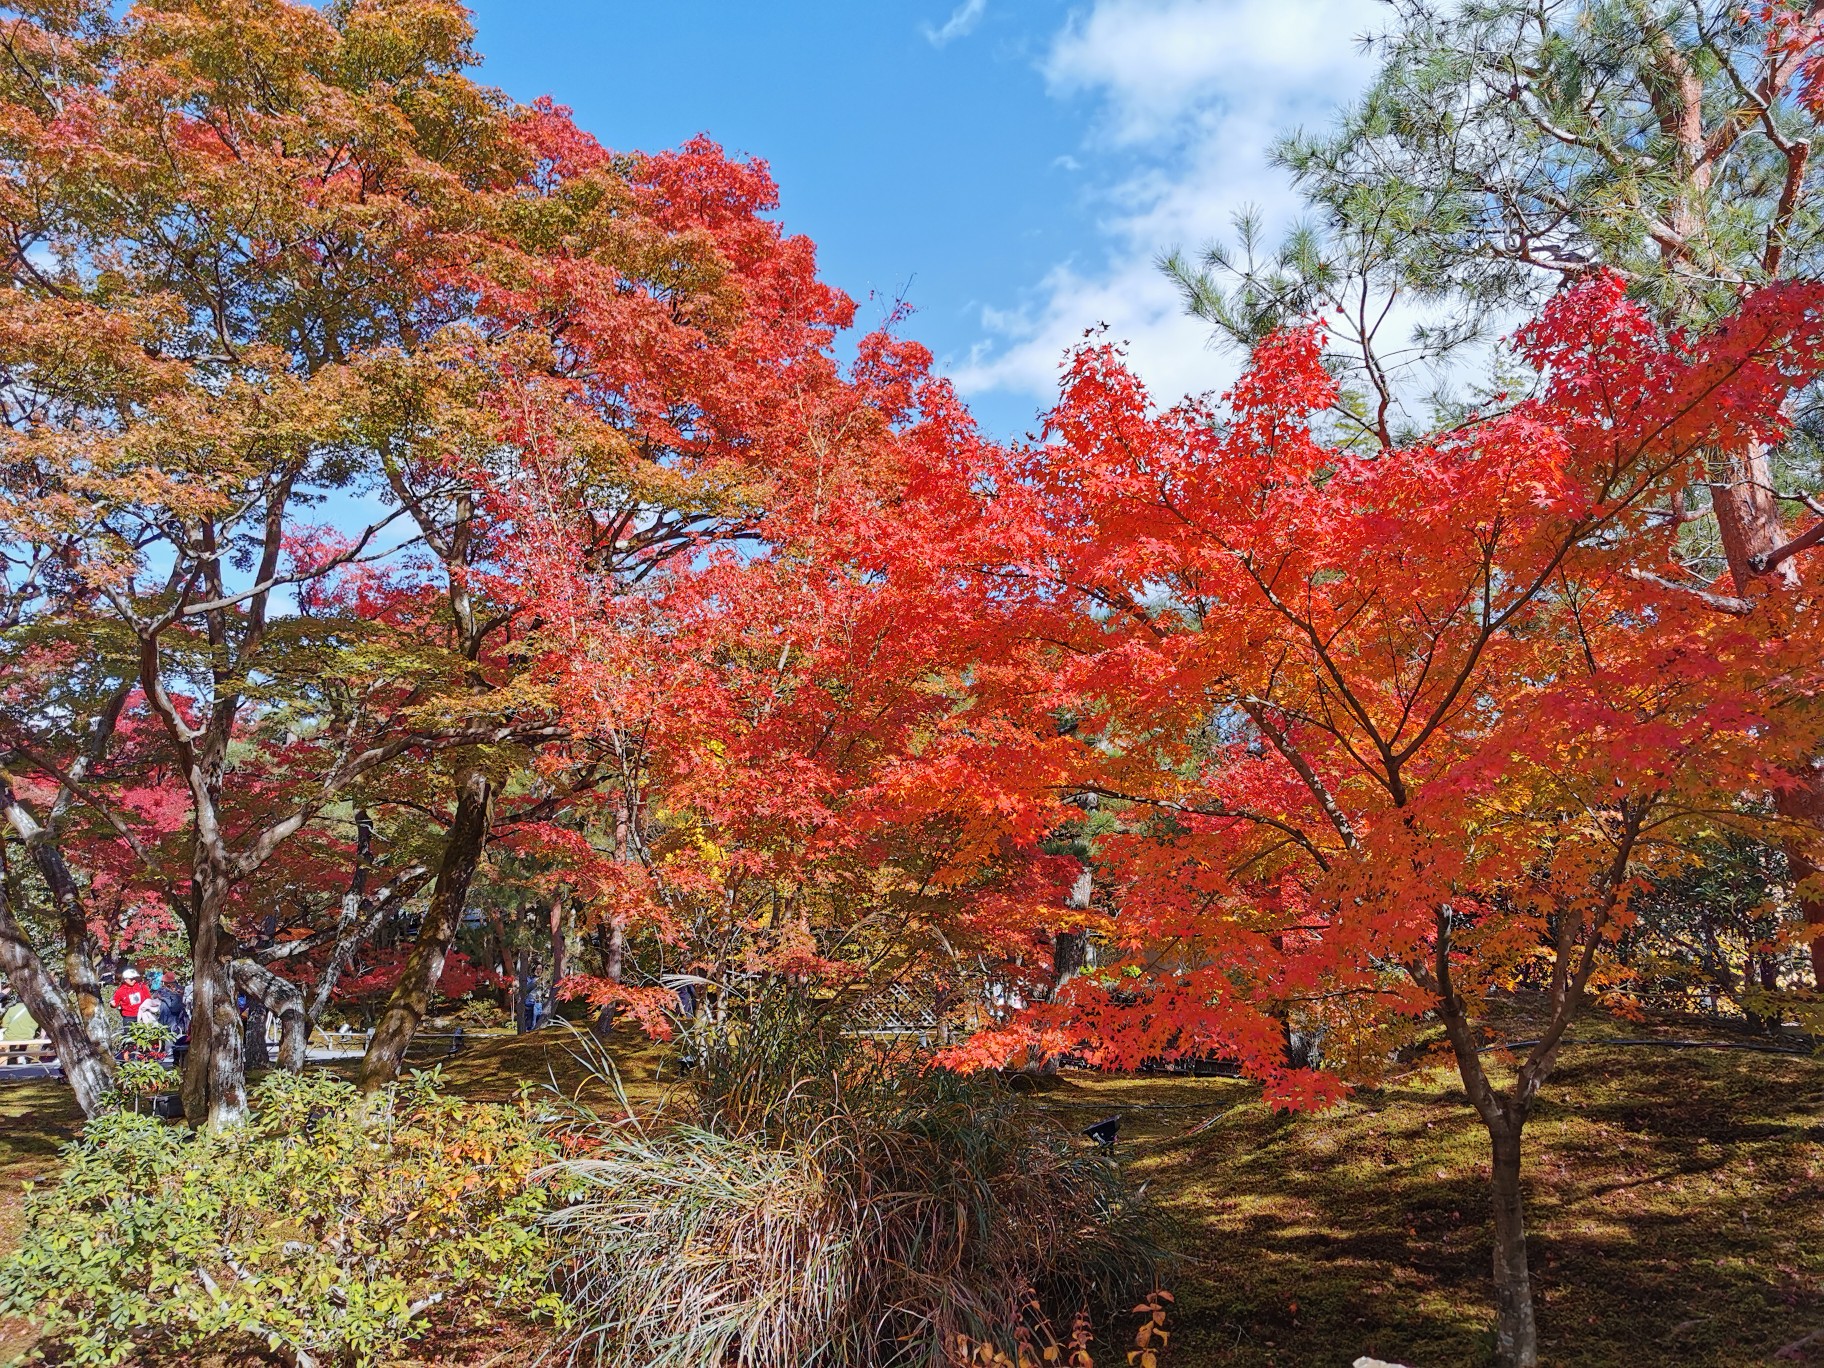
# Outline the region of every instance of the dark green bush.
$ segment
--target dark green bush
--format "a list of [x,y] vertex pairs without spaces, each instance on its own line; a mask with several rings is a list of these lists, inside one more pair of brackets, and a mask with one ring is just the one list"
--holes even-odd
[[416,1074],[376,1104],[330,1076],[273,1074],[259,1086],[248,1126],[222,1134],[196,1133],[127,1111],[97,1118],[67,1150],[61,1181],[26,1193],[27,1230],[20,1250],[0,1264],[0,1310],[34,1319],[64,1362],[115,1365],[135,1356],[186,1363],[203,1347],[228,1359],[269,1350],[299,1364],[370,1363],[423,1332],[428,1308],[441,1303],[561,1312],[562,1303],[547,1290],[548,1242],[538,1223],[551,1204],[546,1188],[529,1179],[555,1155],[523,1106],[469,1103],[441,1093],[435,1074]]

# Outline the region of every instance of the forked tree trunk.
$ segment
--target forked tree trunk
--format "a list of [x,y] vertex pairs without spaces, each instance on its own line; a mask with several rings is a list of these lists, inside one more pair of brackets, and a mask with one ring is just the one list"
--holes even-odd
[[95,1116],[101,1109],[115,1079],[111,1053],[98,1049],[13,916],[4,885],[0,883],[0,968],[38,1025],[53,1043],[60,1065],[85,1116]]
[[479,865],[490,823],[493,788],[487,773],[478,769],[464,773],[458,787],[457,803],[430,902],[416,942],[398,982],[378,1022],[362,1064],[359,1081],[362,1091],[375,1091],[397,1078],[406,1052],[427,1010],[464,911],[468,889]]
[[253,960],[242,958],[234,961],[232,968],[236,987],[261,1005],[262,1011],[279,1018],[281,1030],[278,1065],[291,1074],[301,1073],[306,1060],[309,1022],[301,992],[295,985]]

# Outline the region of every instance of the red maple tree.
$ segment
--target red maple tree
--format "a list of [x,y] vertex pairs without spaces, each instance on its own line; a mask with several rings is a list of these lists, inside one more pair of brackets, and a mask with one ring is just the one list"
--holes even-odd
[[[1521,1137],[1532,1106],[1617,935],[1642,872],[1676,865],[1690,841],[1747,819],[1814,735],[1818,667],[1798,595],[1748,617],[1723,615],[1654,581],[1671,534],[1647,512],[1701,472],[1701,453],[1765,438],[1778,428],[1781,400],[1824,361],[1817,287],[1768,288],[1708,337],[1664,336],[1607,277],[1562,293],[1517,342],[1542,379],[1539,395],[1412,446],[1364,455],[1315,441],[1309,419],[1333,397],[1313,329],[1264,342],[1222,409],[1191,402],[1161,413],[1114,348],[1087,345],[1072,360],[1043,444],[1017,454],[973,516],[1010,548],[982,577],[1010,631],[989,696],[1026,727],[1021,761],[1046,794],[1096,794],[1119,818],[1096,852],[1104,964],[1007,1030],[979,1035],[959,1058],[994,1064],[1033,1039],[1117,1066],[1216,1052],[1235,1059],[1284,1107],[1320,1107],[1383,1072],[1396,1049],[1438,1028],[1492,1144],[1500,1361],[1530,1365],[1537,1351],[1521,1211]],[[1538,1008],[1516,1024],[1490,1007],[1516,984],[1543,989]]]

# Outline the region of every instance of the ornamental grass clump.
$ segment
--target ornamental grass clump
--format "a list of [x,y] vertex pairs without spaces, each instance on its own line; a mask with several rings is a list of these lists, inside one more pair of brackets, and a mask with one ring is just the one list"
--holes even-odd
[[658,1132],[634,1120],[578,1115],[564,1139],[573,1156],[553,1168],[581,1194],[546,1220],[557,1239],[557,1277],[576,1319],[571,1361],[662,1368],[886,1368],[929,1368],[950,1363],[956,1344],[1010,1337],[1033,1298],[1068,1324],[1077,1309],[1110,1310],[1155,1284],[1160,1218],[1111,1163],[1023,1107],[996,1083],[927,1068],[917,1052],[848,1036],[814,1005],[782,994],[757,1002],[751,1015],[690,1040],[697,1121]]
[[772,1150],[691,1126],[654,1136],[635,1129],[608,1130],[593,1154],[564,1162],[563,1170],[583,1187],[580,1199],[546,1218],[563,1251],[561,1282],[580,1319],[573,1355],[589,1362],[651,1365],[812,1364],[825,1361],[827,1328],[841,1321],[853,1297],[853,1235],[839,1198],[810,1153]]

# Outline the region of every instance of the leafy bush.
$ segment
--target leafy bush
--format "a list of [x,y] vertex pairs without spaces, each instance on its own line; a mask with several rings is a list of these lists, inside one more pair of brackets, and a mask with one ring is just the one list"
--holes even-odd
[[126,1024],[123,1032],[128,1051],[116,1066],[113,1095],[109,1100],[113,1105],[139,1111],[143,1109],[147,1100],[157,1093],[174,1091],[182,1084],[178,1073],[164,1064],[162,1058],[176,1035],[162,1024],[136,1020]]
[[559,1240],[558,1277],[578,1320],[572,1358],[676,1368],[802,1368],[806,1365],[940,1365],[950,1362],[957,1343],[1008,1336],[1027,1306],[1112,1309],[1154,1280],[1159,1220],[1111,1162],[1032,1114],[993,1082],[928,1068],[916,1053],[848,1036],[814,1004],[788,999],[758,1003],[752,1017],[692,1042],[700,1124],[652,1134],[633,1122],[582,1118],[565,1140],[575,1155],[557,1168],[582,1188],[578,1200],[547,1218]]
[[195,1133],[126,1111],[97,1118],[65,1152],[64,1176],[56,1187],[27,1191],[24,1245],[0,1266],[0,1310],[36,1319],[69,1363],[112,1366],[137,1355],[186,1361],[204,1347],[229,1358],[268,1349],[301,1364],[368,1363],[424,1331],[423,1313],[438,1302],[562,1311],[547,1287],[547,1241],[537,1224],[552,1202],[531,1176],[555,1155],[523,1106],[470,1103],[442,1094],[435,1074],[416,1074],[375,1105],[330,1076],[273,1074],[259,1086],[252,1123],[224,1134]]

